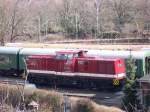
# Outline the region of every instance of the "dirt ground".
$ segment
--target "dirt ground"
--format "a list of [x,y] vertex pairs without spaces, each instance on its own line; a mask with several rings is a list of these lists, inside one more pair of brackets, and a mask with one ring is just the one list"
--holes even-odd
[[113,45],[108,45],[92,44],[88,43],[84,44],[86,43],[80,44],[66,44],[68,43],[64,44],[52,44],[36,43],[6,43],[5,46],[14,47],[22,47],[37,48],[69,48],[67,49],[72,48],[87,49],[98,49],[102,50],[100,49],[104,50],[102,49],[107,50],[131,50],[129,49],[134,50],[140,50],[145,48],[149,48],[150,50],[150,45],[117,45],[111,44]]

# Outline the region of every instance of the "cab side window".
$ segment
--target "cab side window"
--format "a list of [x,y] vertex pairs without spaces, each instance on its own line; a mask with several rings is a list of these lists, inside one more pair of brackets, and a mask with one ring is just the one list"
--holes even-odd
[[67,59],[67,55],[65,54],[57,54],[56,59],[60,59],[64,60]]
[[68,54],[67,60],[68,59],[69,60],[73,59],[73,54]]
[[74,54],[74,57],[77,58],[80,56],[78,54]]

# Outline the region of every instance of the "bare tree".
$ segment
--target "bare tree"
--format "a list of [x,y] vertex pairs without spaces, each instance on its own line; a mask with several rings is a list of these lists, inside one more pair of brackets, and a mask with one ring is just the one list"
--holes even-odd
[[83,37],[85,38],[86,34],[88,34],[92,28],[90,28],[94,26],[95,25],[91,25],[94,23],[91,23],[92,13],[93,12],[89,9],[88,9],[89,7],[92,8],[88,5],[91,5],[88,0],[86,1],[82,0],[78,0],[74,1],[73,0],[69,1],[67,0],[63,0],[63,5],[62,3],[61,7],[59,11],[59,13],[60,17],[59,15],[60,24],[66,34],[69,34],[69,36],[72,36],[76,38],[77,39]]
[[17,16],[18,6],[19,0],[16,0],[14,6],[13,7],[13,11],[11,17],[10,24],[11,28],[10,37],[10,42],[12,42],[14,38],[14,35],[17,25],[20,23],[21,19],[17,20],[18,19]]
[[113,0],[111,1],[112,5],[112,8],[114,17],[114,21],[113,21],[116,26],[117,30],[120,32],[122,32],[122,28],[124,27],[125,23],[131,22],[133,18],[132,12],[133,8],[132,5],[132,1],[128,0]]
[[[3,45],[5,40],[12,42],[20,39],[26,40],[26,37],[30,38],[35,37],[34,39],[42,42],[50,33],[64,34],[67,37],[78,39],[82,37],[93,37],[97,38],[101,32],[118,31],[121,33],[127,32],[129,28],[134,29],[140,31],[140,25],[139,21],[145,22],[149,20],[150,14],[150,10],[149,6],[150,2],[149,0],[142,0],[144,1],[138,0],[43,0],[45,1],[39,0],[29,0],[31,1],[25,0],[8,0],[7,7],[3,4],[7,1],[0,0],[0,40]],[[133,26],[132,28],[129,26]]]
[[134,0],[134,8],[135,12],[134,16],[134,20],[136,24],[138,29],[140,30],[140,24],[137,22],[140,21],[144,23],[146,23],[146,26],[147,24],[149,28],[149,24],[150,20],[149,22],[150,14],[150,7],[149,9],[150,1],[148,0],[142,0],[144,1],[138,0]]
[[70,12],[72,12],[71,16],[72,14],[73,23],[72,23],[74,27],[74,33],[77,40],[79,37],[83,37],[86,35],[84,35],[86,30],[85,29],[85,24],[87,24],[86,21],[86,15],[85,8],[86,10],[85,4],[86,6],[86,1],[82,0],[75,0],[77,1],[73,1],[73,3],[71,4],[73,4],[71,9],[72,11]]
[[99,15],[101,2],[103,0],[95,0],[95,4],[96,12],[96,36],[94,37],[98,37],[99,31]]
[[67,33],[68,35],[70,33],[72,28],[70,28],[71,26],[71,22],[70,24],[71,20],[70,22],[71,16],[70,18],[71,12],[71,4],[72,0],[63,0],[63,2],[61,8],[59,10],[59,15],[60,25],[63,29],[63,31],[67,37]]
[[32,26],[31,23],[31,18],[30,20],[31,15],[28,3],[28,1],[20,0],[15,0],[13,1],[5,1],[7,5],[6,4],[7,8],[5,19],[6,21],[7,19],[7,24],[4,26],[7,26],[7,30],[6,30],[7,32],[5,40],[8,41],[12,42],[18,39],[24,39],[24,37],[28,37],[31,38],[32,36],[31,37],[31,32],[34,31],[31,27]]
[[7,10],[3,0],[0,0],[0,39],[1,45],[4,45],[5,36],[8,29],[7,30],[8,26],[8,22],[7,19],[8,21],[7,14]]

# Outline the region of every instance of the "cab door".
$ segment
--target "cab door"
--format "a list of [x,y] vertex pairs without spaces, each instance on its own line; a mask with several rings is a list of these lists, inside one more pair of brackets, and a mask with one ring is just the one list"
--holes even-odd
[[64,72],[74,72],[74,68],[75,62],[74,54],[68,54],[67,57],[67,59],[65,63],[64,64]]

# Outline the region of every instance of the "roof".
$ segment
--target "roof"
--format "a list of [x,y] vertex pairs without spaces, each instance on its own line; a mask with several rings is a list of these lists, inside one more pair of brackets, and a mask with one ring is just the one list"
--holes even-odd
[[30,58],[43,59],[43,58],[46,59],[54,58],[56,56],[54,55],[32,55],[28,57]]
[[57,53],[62,54],[72,54],[82,52],[88,52],[84,50],[59,50],[61,51],[57,51]]
[[59,49],[55,49],[41,48],[23,48],[20,52],[20,54],[25,55],[48,55],[49,54],[54,55],[56,51],[60,50]]
[[150,83],[150,74],[148,75],[146,75],[139,79],[138,81],[141,82],[145,82]]
[[150,48],[143,48],[140,50],[150,51]]
[[150,56],[150,52],[148,51],[136,51],[122,50],[119,51],[115,50],[89,50],[87,54],[88,55],[93,56],[91,55],[96,55],[101,57],[116,58],[121,58],[126,59],[130,57],[131,56],[136,59],[142,59],[146,57],[144,56]]
[[23,49],[20,47],[0,47],[0,54],[16,54],[20,51],[19,50]]
[[[95,57],[87,57],[83,59],[89,60],[93,60],[106,61],[117,61],[122,59],[118,58],[107,58]],[[79,60],[84,58],[78,58]]]

